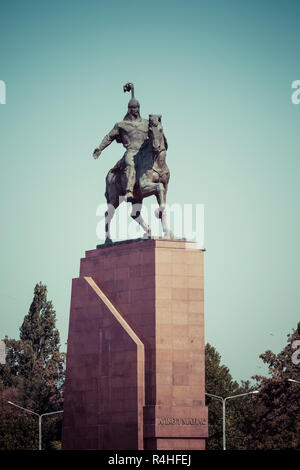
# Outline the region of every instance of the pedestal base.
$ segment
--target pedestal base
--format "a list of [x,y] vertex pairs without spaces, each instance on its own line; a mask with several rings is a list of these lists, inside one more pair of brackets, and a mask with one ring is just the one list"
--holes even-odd
[[88,251],[85,258],[81,260],[80,277],[73,280],[67,356],[67,363],[63,428],[63,449],[165,449],[204,449],[207,435],[207,409],[205,405],[205,386],[203,270],[203,251],[197,249],[195,242],[156,240],[150,239],[127,243],[101,249]]

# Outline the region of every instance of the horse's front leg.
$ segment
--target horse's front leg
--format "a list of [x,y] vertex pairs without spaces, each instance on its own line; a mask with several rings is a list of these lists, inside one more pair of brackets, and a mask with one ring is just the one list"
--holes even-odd
[[166,203],[166,197],[164,185],[161,183],[156,183],[156,188],[157,186],[156,193],[156,198],[159,206],[157,210],[156,208],[155,215],[156,217],[161,219],[162,217],[163,212],[165,211]]
[[159,190],[156,195],[157,201],[159,205],[158,209],[156,209],[155,213],[156,217],[160,218],[161,220],[164,237],[170,239],[174,238],[173,234],[170,230],[167,223],[166,199],[167,185],[165,186],[161,183],[159,183]]
[[147,225],[142,217],[141,213],[142,207],[142,201],[137,201],[139,202],[133,202],[132,205],[132,209],[131,216],[144,230],[145,231],[144,238],[151,238],[151,230],[149,226]]
[[161,219],[164,235],[167,238],[173,238],[173,235],[168,228],[167,224],[166,211],[166,194],[167,184],[166,186],[162,183],[158,182],[154,182],[150,180],[145,178],[140,178],[140,189],[143,195],[149,194],[155,194],[159,206],[155,213],[156,217]]
[[168,239],[173,239],[174,237],[174,236],[173,232],[169,229],[167,222],[167,212],[165,207],[162,212],[161,219],[162,226],[164,234],[164,237]]

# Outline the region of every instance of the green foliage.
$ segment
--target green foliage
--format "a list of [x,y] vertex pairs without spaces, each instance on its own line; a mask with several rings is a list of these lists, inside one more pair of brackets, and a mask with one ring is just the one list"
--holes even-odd
[[37,419],[26,415],[16,415],[0,412],[0,450],[27,450],[38,449]]
[[[298,328],[288,335],[287,345],[277,355],[268,350],[260,356],[263,361],[269,368],[269,377],[255,376],[256,383],[254,387],[247,381],[240,385],[232,379],[228,368],[221,364],[221,355],[210,345],[206,344],[206,392],[223,397],[245,393],[255,389],[260,389],[258,394],[226,401],[226,431],[227,449],[280,450],[287,449],[300,450],[300,384],[290,382],[286,379],[292,379],[300,381],[300,364],[293,363],[292,356],[295,351],[292,346],[295,341],[300,341],[300,322]],[[215,450],[222,448],[222,402],[213,398],[206,398],[209,411],[209,437],[207,441],[207,448]]]
[[0,380],[0,450],[19,450],[38,449],[37,418],[24,413],[19,413],[7,403],[7,401],[18,402],[19,397],[18,394],[18,390],[14,388],[5,388],[1,379]]
[[[219,396],[223,398],[230,396],[248,392],[253,390],[249,382],[244,382],[240,385],[233,380],[228,368],[221,364],[221,357],[214,347],[207,343],[205,350],[206,366],[205,375],[206,373],[206,391],[211,394]],[[226,445],[227,449],[238,449],[242,450],[247,448],[247,437],[248,417],[253,411],[254,406],[253,401],[253,396],[249,394],[249,397],[241,397],[226,401]],[[209,436],[207,440],[207,450],[219,450],[223,448],[223,424],[222,401],[215,398],[206,397],[206,403],[208,407],[209,417]]]
[[47,416],[43,418],[43,439],[42,446],[44,450],[61,450],[61,442],[62,436],[61,438],[62,422],[62,414],[51,416]]
[[[63,405],[64,363],[64,355],[59,352],[59,331],[55,328],[56,314],[51,301],[47,300],[47,287],[40,283],[35,286],[33,299],[28,313],[25,317],[20,329],[20,340],[5,339],[7,353],[6,364],[0,367],[0,379],[2,383],[2,395],[8,391],[17,390],[17,396],[12,401],[39,414],[61,410]],[[14,423],[18,427],[20,423],[20,434],[23,425],[33,418],[20,411],[13,411],[18,415],[13,415],[4,407],[1,412],[6,416],[2,419],[6,426],[0,428],[0,442],[3,442],[3,434],[6,428],[8,437],[11,428],[8,423]],[[51,441],[58,441],[60,437],[61,417],[43,417],[43,434],[45,438],[44,446]],[[29,435],[28,442],[21,438],[18,444],[24,448],[35,448]],[[35,422],[35,435],[37,435],[38,424]],[[13,442],[7,437],[7,442]]]
[[253,449],[300,449],[300,384],[288,382],[287,378],[300,381],[300,364],[294,364],[292,360],[292,355],[294,351],[292,347],[293,341],[300,341],[300,322],[297,329],[287,336],[287,345],[277,355],[270,351],[267,351],[260,356],[264,363],[268,364],[269,372],[269,377],[255,376],[260,390],[259,395],[255,398],[257,411],[254,419],[249,418],[249,447]]

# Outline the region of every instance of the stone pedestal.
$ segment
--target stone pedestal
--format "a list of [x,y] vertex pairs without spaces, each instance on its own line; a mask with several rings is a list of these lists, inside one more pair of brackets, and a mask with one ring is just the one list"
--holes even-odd
[[204,301],[203,251],[196,248],[196,243],[181,241],[152,239],[121,243],[110,247],[88,251],[80,266],[80,277],[73,280],[69,329],[63,427],[63,449],[161,449],[165,450],[204,449],[207,435],[207,409],[205,405]]

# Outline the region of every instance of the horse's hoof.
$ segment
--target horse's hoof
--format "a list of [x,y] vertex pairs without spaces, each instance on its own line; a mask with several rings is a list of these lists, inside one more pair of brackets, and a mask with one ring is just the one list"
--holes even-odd
[[149,229],[150,230],[146,230],[148,231],[144,233],[143,238],[143,239],[147,239],[151,238],[151,230]]
[[168,231],[164,232],[164,238],[166,239],[173,240],[175,238],[173,232],[171,231]]
[[109,246],[113,245],[113,240],[112,242],[111,238],[107,237],[105,240],[105,245]]

